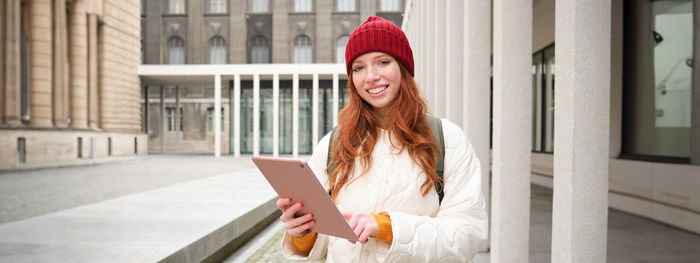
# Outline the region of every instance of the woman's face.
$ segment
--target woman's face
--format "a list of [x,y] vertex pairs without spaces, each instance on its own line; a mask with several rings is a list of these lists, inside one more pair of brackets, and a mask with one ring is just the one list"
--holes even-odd
[[387,109],[397,97],[400,87],[402,81],[399,63],[391,55],[381,52],[370,52],[357,57],[353,62],[351,66],[352,80],[356,90],[364,101],[370,104],[376,110]]

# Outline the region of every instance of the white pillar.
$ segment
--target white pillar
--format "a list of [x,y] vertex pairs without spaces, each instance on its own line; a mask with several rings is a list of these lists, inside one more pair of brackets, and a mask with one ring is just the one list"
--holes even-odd
[[313,73],[312,102],[312,151],[315,149],[318,142],[319,133],[318,129],[319,117],[319,104],[318,106],[319,98],[319,80],[318,73]]
[[292,109],[292,138],[293,146],[292,153],[294,158],[298,158],[299,146],[299,119],[298,121],[299,115],[299,75],[295,73],[293,75],[293,79],[292,102],[293,100]]
[[183,124],[180,123],[181,118],[180,107],[181,107],[180,96],[180,90],[181,90],[180,86],[176,86],[175,89],[175,112],[174,114],[175,118],[174,122],[175,126],[174,128],[175,136],[175,152],[179,152],[180,150],[180,140],[181,132],[179,127]]
[[435,71],[433,88],[435,92],[435,98],[433,107],[435,116],[444,117],[446,116],[446,100],[447,102],[446,93],[446,78],[448,77],[446,74],[446,64],[449,63],[446,54],[446,50],[449,44],[449,39],[446,33],[447,21],[447,7],[444,1],[435,1],[435,19],[436,23],[433,29],[436,33],[436,37],[433,39],[435,42]]
[[273,76],[273,156],[279,156],[279,74],[275,73]]
[[530,191],[530,162],[532,122],[531,66],[532,60],[532,0],[494,0],[493,19],[494,36],[493,41],[494,56],[493,131],[493,175],[491,233],[491,262],[527,262],[529,251]]
[[234,132],[233,130],[234,136],[234,157],[240,157],[240,94],[241,88],[240,84],[241,84],[240,74],[234,74],[234,96],[233,94],[234,101]]
[[339,103],[339,78],[338,74],[333,73],[333,88],[332,92],[333,100],[333,104],[332,108],[333,112],[333,125],[334,127],[338,125],[338,121]]
[[[215,152],[215,157],[220,157],[221,153],[221,124],[222,126],[221,119],[221,75],[217,74],[215,76],[215,96],[214,119],[214,126],[215,148],[214,146]],[[180,111],[177,108],[176,111]],[[178,130],[178,127],[175,128]]]
[[260,146],[259,148],[260,142],[260,81],[259,74],[255,73],[253,77],[254,77],[253,84],[253,155],[257,157],[260,153]]
[[555,78],[557,85],[555,100],[556,109],[555,120],[552,236],[552,262],[605,262],[607,243],[609,150],[610,86],[611,0],[586,1],[582,0],[556,1],[555,41],[557,45],[556,74]]
[[[464,2],[461,0],[448,0],[446,6],[447,11],[446,16],[447,21],[446,26],[446,31],[451,33],[446,35],[445,48],[445,61],[447,65],[445,72],[446,81],[444,94],[445,98],[444,102],[446,110],[444,117],[452,121],[458,125],[462,125],[462,105],[468,103],[463,97],[463,89],[473,88],[477,89],[480,87],[471,87],[464,85],[463,80],[467,78],[463,74],[463,65],[468,59],[463,57],[463,50],[466,46],[463,45],[464,38],[466,38],[464,30],[464,20],[469,17],[465,15]],[[479,2],[487,2],[485,1],[476,1]],[[489,49],[486,53],[490,53]]]
[[[491,56],[491,42],[486,40],[491,40],[491,1],[465,1],[462,6],[463,24],[463,33],[458,37],[463,37],[463,52],[459,54],[464,57],[461,72],[463,84],[455,86],[462,87],[461,93],[447,95],[452,100],[450,108],[457,108],[459,104],[462,110],[460,114],[454,113],[455,117],[450,120],[460,121],[463,129],[469,137],[479,159],[482,173],[482,193],[485,199],[487,211],[490,211],[491,191],[490,162],[491,154],[489,142],[490,130],[490,94]],[[452,91],[452,86],[447,90]]]

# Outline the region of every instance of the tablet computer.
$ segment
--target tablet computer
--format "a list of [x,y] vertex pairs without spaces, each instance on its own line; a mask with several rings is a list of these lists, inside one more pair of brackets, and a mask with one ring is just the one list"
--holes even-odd
[[351,241],[358,241],[357,237],[352,230],[312,171],[306,162],[300,160],[284,158],[264,157],[255,156],[252,160],[264,176],[280,197],[286,197],[291,198],[291,205],[299,201],[304,205],[298,215],[312,213],[313,217],[316,222],[310,230],[315,232],[347,239]]

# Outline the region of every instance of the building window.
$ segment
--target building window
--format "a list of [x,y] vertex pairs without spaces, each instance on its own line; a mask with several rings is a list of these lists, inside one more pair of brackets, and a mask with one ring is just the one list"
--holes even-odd
[[270,49],[268,39],[263,36],[258,35],[254,37],[251,41],[251,47],[250,51],[251,63],[255,64],[264,63],[270,63]]
[[226,13],[226,1],[224,0],[209,0],[209,13]]
[[554,53],[555,49],[553,45],[536,52],[533,56],[532,74],[533,78],[533,93],[532,148],[532,152],[542,152],[553,153],[554,124],[554,98],[555,84],[554,80],[555,76],[555,62]]
[[181,38],[177,37],[172,37],[168,40],[168,44],[169,64],[184,64],[185,60],[184,49],[184,42]]
[[[175,112],[175,108],[173,107],[168,107],[166,108],[167,118],[167,123],[168,131],[175,131],[175,117],[176,119]],[[182,131],[183,125],[183,109],[184,108],[180,107],[179,126],[179,131]]]
[[185,0],[169,0],[169,4],[168,9],[170,14],[185,14]]
[[679,1],[637,1],[625,2],[625,11],[640,10],[649,10],[645,12],[630,12],[624,14],[624,29],[623,94],[623,155],[642,158],[651,157],[653,161],[659,157],[669,157],[668,161],[688,162],[691,148],[692,102],[692,77],[693,35],[694,29],[693,20],[693,0],[681,0]]
[[342,36],[337,40],[336,45],[336,63],[339,63],[344,64],[345,62],[345,49],[349,38],[347,35],[343,36]]
[[295,4],[294,11],[297,12],[312,12],[312,0],[295,0]]
[[227,54],[225,41],[221,36],[216,36],[211,38],[209,42],[210,52],[210,64],[226,64],[227,60]]
[[312,63],[312,48],[311,41],[309,37],[304,35],[300,35],[295,38],[294,43],[294,63]]
[[338,0],[337,3],[337,10],[340,12],[351,12],[355,11],[355,1],[353,0]]
[[252,0],[252,10],[250,10],[254,13],[264,13],[269,12],[268,1],[269,0]]
[[399,6],[400,0],[381,0],[381,6],[380,10],[386,12],[391,12],[400,11],[400,4]]
[[[214,125],[214,109],[215,108],[211,107],[207,109],[207,131],[211,132],[211,131],[215,130],[213,129]],[[221,108],[221,114],[220,119],[221,127],[221,131],[224,131],[224,110],[225,109]]]

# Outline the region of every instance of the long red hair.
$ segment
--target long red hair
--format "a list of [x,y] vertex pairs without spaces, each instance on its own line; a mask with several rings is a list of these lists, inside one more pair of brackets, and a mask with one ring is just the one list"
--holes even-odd
[[[418,87],[410,73],[396,58],[395,62],[399,64],[401,75],[401,85],[397,96],[390,106],[387,116],[387,128],[391,144],[400,151],[407,150],[413,162],[420,166],[427,176],[421,187],[423,197],[430,192],[437,181],[443,183],[435,171],[439,149],[436,143],[436,138],[426,120],[428,109],[426,103],[420,94]],[[338,115],[338,134],[330,145],[333,158],[326,170],[329,177],[331,196],[335,201],[339,190],[356,179],[349,179],[354,169],[356,157],[360,157],[360,162],[363,168],[362,177],[371,167],[373,149],[379,138],[380,123],[373,112],[372,106],[363,100],[358,93],[354,85],[351,72],[348,76],[347,91],[349,95],[349,103]],[[331,167],[335,167],[334,171],[330,171]]]

